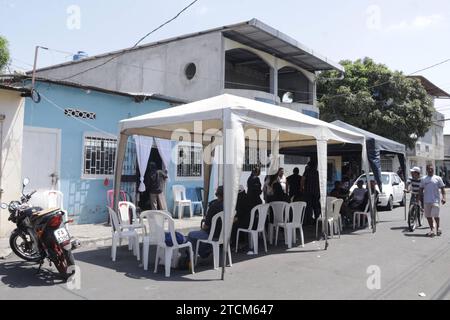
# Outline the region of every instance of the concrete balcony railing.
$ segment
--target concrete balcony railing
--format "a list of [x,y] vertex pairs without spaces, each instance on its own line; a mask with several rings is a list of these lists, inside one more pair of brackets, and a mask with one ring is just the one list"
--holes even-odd
[[319,116],[319,108],[313,105],[300,103],[281,103],[280,105],[282,106],[298,112],[312,116],[318,118]]
[[280,100],[278,96],[273,94],[261,91],[256,90],[238,89],[224,89],[224,93],[226,93],[246,98],[250,99],[278,105],[280,102]]

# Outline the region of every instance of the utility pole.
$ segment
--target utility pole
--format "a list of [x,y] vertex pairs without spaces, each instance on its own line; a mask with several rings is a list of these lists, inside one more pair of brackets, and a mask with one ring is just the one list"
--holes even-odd
[[36,46],[35,49],[34,63],[33,68],[32,79],[31,90],[34,90],[35,84],[35,77],[37,65],[38,54],[39,48],[46,50],[48,50],[48,48],[40,46]]

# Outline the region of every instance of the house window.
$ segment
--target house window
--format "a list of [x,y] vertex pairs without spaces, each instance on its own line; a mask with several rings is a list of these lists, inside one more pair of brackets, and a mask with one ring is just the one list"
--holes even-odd
[[258,148],[252,147],[246,147],[245,150],[245,154],[243,167],[243,171],[246,172],[251,172],[254,168],[258,166],[263,170],[266,166],[268,162],[268,158],[269,154],[267,150],[263,150]]
[[429,146],[425,146],[425,151],[427,152],[431,151],[429,149]]
[[381,170],[384,171],[389,172],[393,172],[393,170],[392,159],[381,159]]
[[191,144],[180,144],[176,147],[178,148],[177,159],[177,177],[184,178],[202,178],[203,151],[201,145]]
[[83,167],[82,178],[89,179],[100,179],[113,176],[114,172],[115,161],[117,146],[117,139],[96,134],[85,134],[83,144]]

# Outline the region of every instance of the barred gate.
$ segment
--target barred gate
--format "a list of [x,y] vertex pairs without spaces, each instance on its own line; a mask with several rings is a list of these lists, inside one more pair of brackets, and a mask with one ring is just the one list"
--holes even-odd
[[137,183],[139,179],[136,174],[137,172],[137,158],[136,147],[134,139],[130,136],[128,139],[127,145],[122,172],[121,189],[125,191],[127,195],[131,197],[130,201],[134,203],[136,202]]

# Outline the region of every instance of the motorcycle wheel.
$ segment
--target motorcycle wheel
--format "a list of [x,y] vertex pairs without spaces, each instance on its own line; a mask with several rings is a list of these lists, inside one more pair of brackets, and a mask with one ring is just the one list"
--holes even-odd
[[54,249],[53,264],[54,262],[55,266],[63,279],[67,281],[70,276],[72,276],[75,271],[74,270],[70,272],[68,270],[70,266],[75,265],[75,262],[74,257],[71,250],[65,250],[55,244]]
[[[32,238],[28,235],[29,239],[27,239],[27,235],[25,235],[21,232],[17,230],[14,230],[9,239],[9,243],[12,250],[18,257],[26,261],[34,262],[38,262],[42,260],[40,253],[34,251],[33,248]],[[22,240],[22,242],[18,244],[18,240]]]

